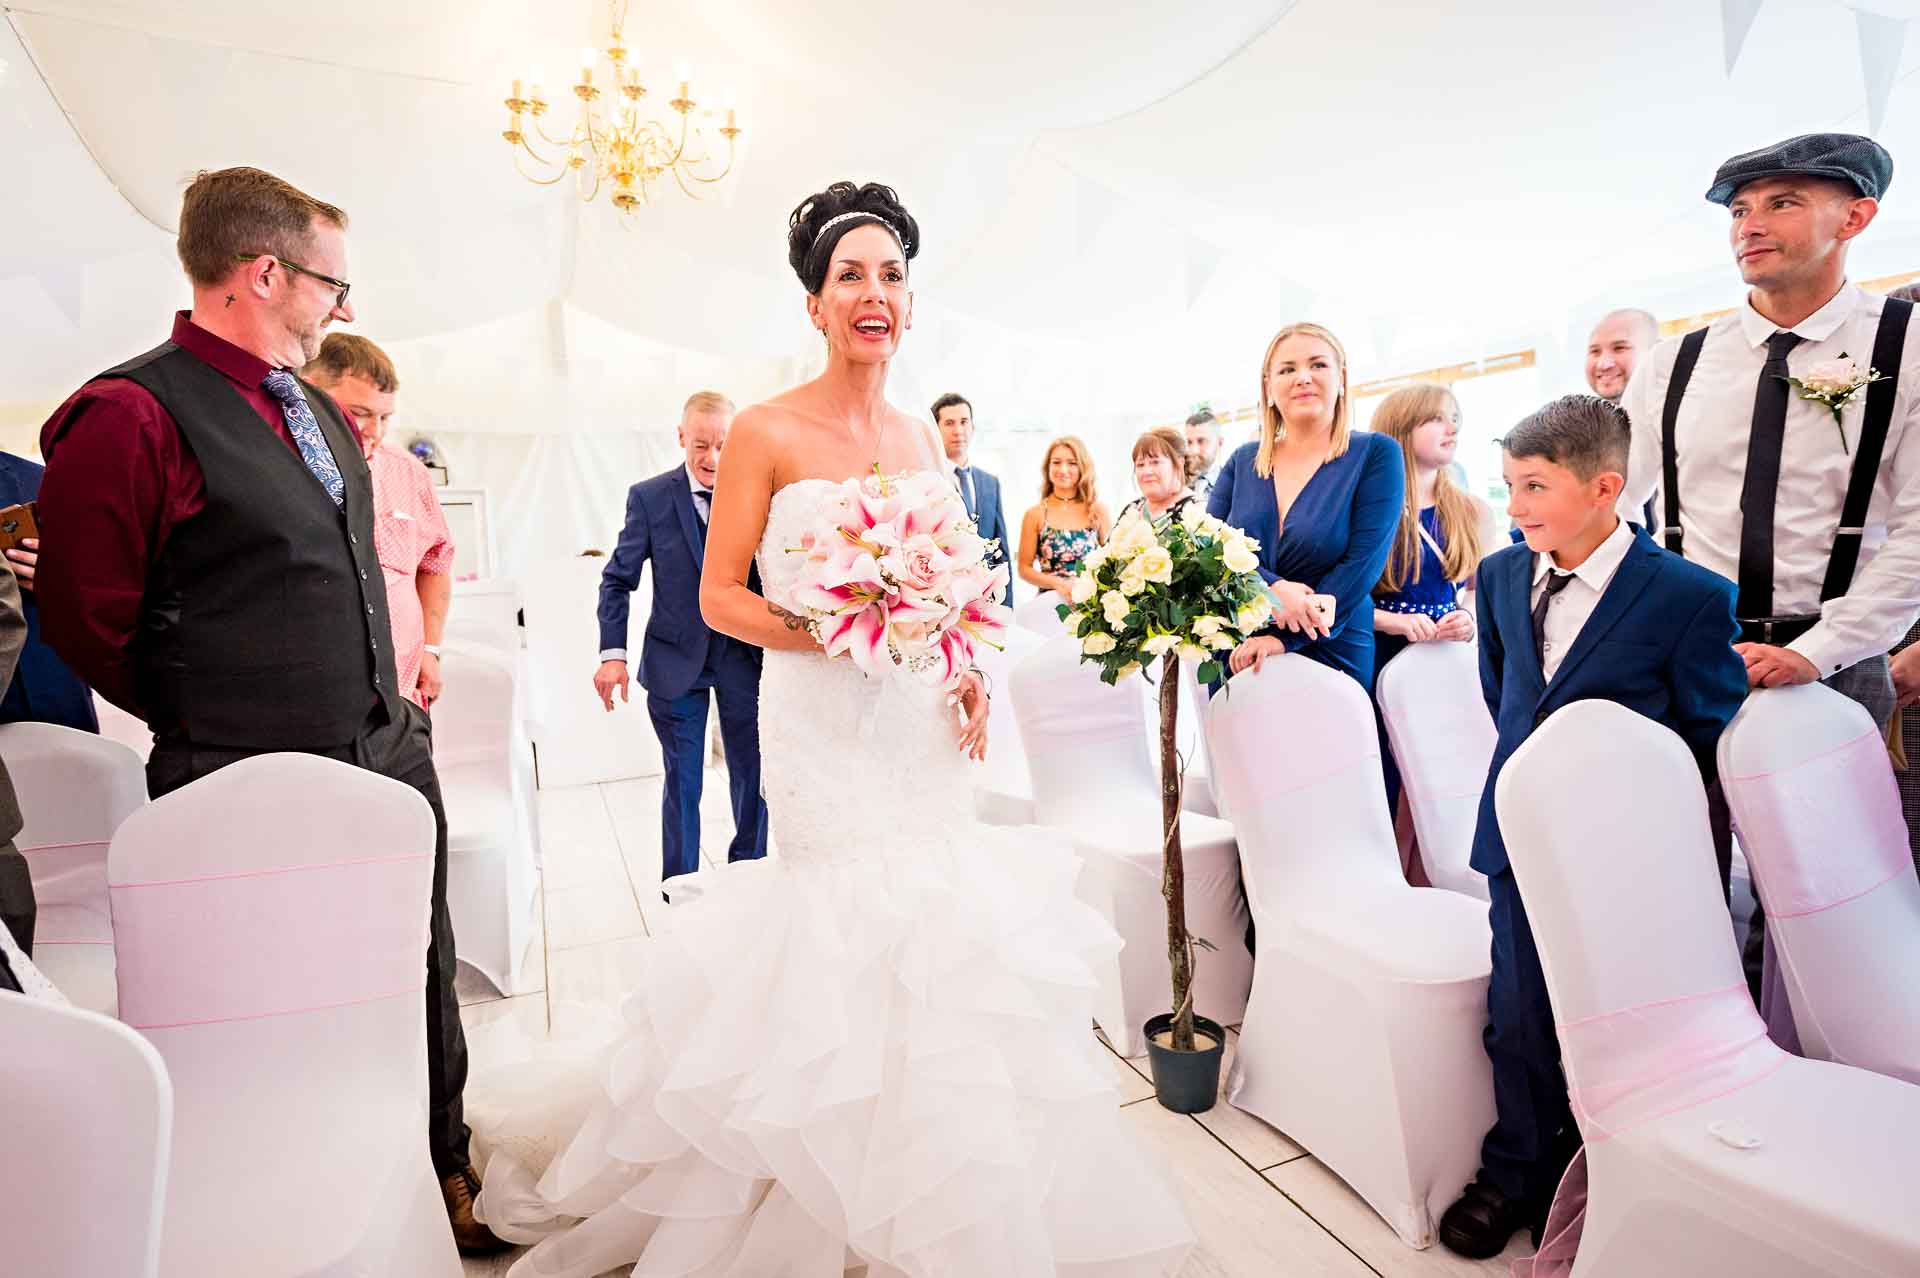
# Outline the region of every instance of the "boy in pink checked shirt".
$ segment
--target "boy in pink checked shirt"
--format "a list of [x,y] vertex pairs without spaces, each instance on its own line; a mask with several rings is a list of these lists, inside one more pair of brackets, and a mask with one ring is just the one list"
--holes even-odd
[[316,358],[301,371],[304,378],[328,392],[356,426],[371,474],[375,504],[375,545],[386,583],[400,693],[428,710],[442,693],[439,647],[450,601],[454,547],[430,477],[419,459],[381,443],[394,413],[398,382],[393,362],[376,344],[363,337],[334,332],[325,339]]

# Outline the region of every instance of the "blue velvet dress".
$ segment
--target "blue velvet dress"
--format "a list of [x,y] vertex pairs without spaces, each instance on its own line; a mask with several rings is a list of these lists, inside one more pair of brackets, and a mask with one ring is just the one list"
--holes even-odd
[[[1458,608],[1458,591],[1455,583],[1446,579],[1443,562],[1424,538],[1419,541],[1420,558],[1416,574],[1398,590],[1375,598],[1375,608],[1385,611],[1408,614],[1419,613],[1437,621]],[[1377,632],[1375,636],[1375,686],[1380,668],[1407,646],[1408,640],[1398,635]],[[1428,506],[1421,510],[1420,521],[1427,534],[1444,551],[1448,545],[1439,525],[1436,507]]]
[[1345,453],[1323,464],[1309,479],[1281,521],[1272,481],[1254,471],[1255,442],[1240,446],[1222,468],[1209,502],[1209,513],[1246,532],[1259,544],[1259,572],[1265,581],[1290,580],[1337,598],[1335,622],[1328,637],[1311,641],[1293,632],[1273,630],[1287,648],[1348,674],[1370,691],[1374,670],[1373,589],[1382,574],[1405,499],[1404,463],[1400,446],[1388,436],[1356,430]]

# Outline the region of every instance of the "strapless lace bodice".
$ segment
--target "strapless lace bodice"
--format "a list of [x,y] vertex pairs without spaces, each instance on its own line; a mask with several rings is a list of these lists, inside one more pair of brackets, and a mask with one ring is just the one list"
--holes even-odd
[[[778,855],[791,860],[833,862],[890,855],[908,846],[925,856],[925,843],[873,837],[872,830],[891,830],[933,837],[972,820],[970,769],[956,742],[957,713],[944,693],[897,678],[868,678],[852,661],[808,653],[766,652],[760,696],[762,779]],[[763,593],[772,602],[788,608],[805,556],[791,552],[816,521],[821,503],[840,487],[830,480],[804,479],[775,492],[756,559]]]

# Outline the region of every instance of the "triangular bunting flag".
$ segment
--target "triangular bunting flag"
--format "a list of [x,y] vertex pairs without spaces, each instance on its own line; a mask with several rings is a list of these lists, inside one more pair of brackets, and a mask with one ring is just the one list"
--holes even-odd
[[1224,254],[1219,248],[1210,242],[1191,235],[1186,237],[1186,307],[1191,310],[1219,270]]
[[84,286],[83,268],[77,265],[49,266],[35,274],[35,278],[54,305],[76,329],[80,326],[84,305]]
[[1886,17],[1856,9],[1859,46],[1868,105],[1869,133],[1878,136],[1900,64],[1907,24],[1907,19]]
[[1731,75],[1756,17],[1765,0],[1721,0],[1723,27],[1723,40],[1726,74]]
[[1083,255],[1091,249],[1100,232],[1112,217],[1116,203],[1116,197],[1110,189],[1075,172],[1073,176],[1076,246]]

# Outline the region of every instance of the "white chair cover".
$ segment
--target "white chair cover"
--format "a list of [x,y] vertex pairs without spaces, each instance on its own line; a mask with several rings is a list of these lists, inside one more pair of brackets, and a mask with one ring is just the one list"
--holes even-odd
[[36,966],[76,1005],[108,1015],[115,1014],[114,953],[107,887],[107,844],[123,820],[147,801],[142,760],[127,746],[88,732],[33,721],[0,725],[0,750],[20,803],[24,824],[15,842],[28,864],[38,908],[33,958]]
[[[1196,678],[1197,663],[1181,661],[1178,688],[1179,706],[1176,725],[1176,747],[1185,765],[1182,804],[1184,810],[1210,817],[1220,816],[1214,799],[1204,734],[1204,713],[1209,700]],[[1159,739],[1158,686],[1150,686],[1143,703],[1150,767],[1157,776]],[[1227,654],[1222,652],[1220,656],[1223,662]]]
[[151,753],[153,736],[146,723],[102,698],[96,693],[93,698],[101,736],[124,745],[133,750],[143,764]]
[[987,758],[979,767],[974,784],[977,817],[985,823],[1000,825],[1026,825],[1035,823],[1032,785],[1014,704],[1012,671],[1021,659],[1045,643],[1037,634],[1016,625],[1008,627],[1000,639],[1001,649],[982,645],[976,650],[975,661],[990,683],[989,734]]
[[425,959],[435,837],[430,809],[412,788],[343,763],[305,754],[268,754],[235,763],[142,808],[114,835],[109,862],[122,1018],[159,1048],[175,1088],[175,1125],[160,1272],[184,1278],[211,1275],[457,1275],[461,1272],[426,1142]]
[[1718,744],[1719,774],[1767,915],[1767,932],[1804,1053],[1920,1083],[1920,878],[1916,878],[1899,794],[1881,733],[1863,706],[1819,684],[1759,691],[1747,699]]
[[1216,793],[1239,836],[1247,898],[1258,930],[1254,982],[1226,1095],[1231,1103],[1279,1128],[1345,1180],[1413,1248],[1432,1244],[1434,1219],[1461,1191],[1477,1167],[1480,1143],[1494,1116],[1490,1067],[1482,1045],[1491,950],[1485,907],[1459,894],[1412,888],[1405,881],[1387,814],[1372,705],[1358,682],[1303,657],[1287,656],[1235,678],[1212,701],[1207,721]]
[[4,1125],[0,1129],[0,1242],[5,1272],[27,1278],[152,1278],[158,1268],[172,1120],[172,1091],[160,1055],[139,1034],[104,1016],[12,994],[0,994],[0,1097],[4,1097]]
[[510,656],[481,646],[450,643],[443,646],[441,666],[446,692],[433,708],[435,762],[449,823],[447,892],[458,957],[485,975],[505,995],[525,993],[524,958],[537,933],[535,909],[539,870],[538,830],[531,747],[524,732],[519,687]]
[[[1171,980],[1167,957],[1158,769],[1149,763],[1144,708],[1147,685],[1138,676],[1111,688],[1101,683],[1097,667],[1081,662],[1076,641],[1063,636],[1043,645],[1015,667],[1010,683],[1031,774],[1037,820],[1069,832],[1084,861],[1080,896],[1107,916],[1124,942],[1116,967],[1104,979],[1095,1018],[1115,1048],[1128,1057],[1145,1052],[1144,1022],[1171,1007]],[[1226,1026],[1239,1023],[1245,1011],[1253,964],[1243,940],[1247,916],[1232,828],[1225,822],[1186,811],[1181,826],[1189,930],[1218,948],[1197,952],[1194,997],[1196,1011]]]
[[1376,694],[1407,800],[1427,878],[1434,886],[1488,900],[1485,877],[1468,865],[1480,804],[1498,735],[1480,687],[1477,644],[1453,642],[1430,642],[1409,645],[1380,671]]
[[[1920,1147],[1920,1089],[1879,1075],[1785,1054],[1768,1039],[1747,991],[1714,864],[1704,788],[1691,753],[1671,731],[1614,703],[1583,701],[1556,711],[1509,760],[1496,787],[1496,807],[1551,993],[1571,1099],[1587,1144],[1556,1200],[1552,1235],[1584,1182],[1588,1193],[1573,1275],[1737,1274],[1747,1278],[1920,1274],[1920,1221],[1914,1210],[1913,1150]],[[1537,1272],[1567,1272],[1552,1236]]]
[[600,576],[608,561],[602,556],[577,556],[529,564],[522,579],[525,644],[530,698],[529,717],[534,721],[541,786],[556,788],[663,774],[662,754],[637,679],[651,599],[652,572],[645,573],[632,596],[628,637],[629,701],[622,702],[616,693],[613,712],[608,714],[590,685],[600,649],[596,605]]
[[1066,634],[1066,626],[1057,613],[1061,599],[1055,592],[1048,590],[1017,605],[1014,610],[1015,624],[1045,638],[1054,638]]
[[453,587],[453,603],[443,627],[443,639],[475,644],[513,653],[522,650],[522,631],[518,616],[521,606],[519,587],[513,578],[455,580]]

